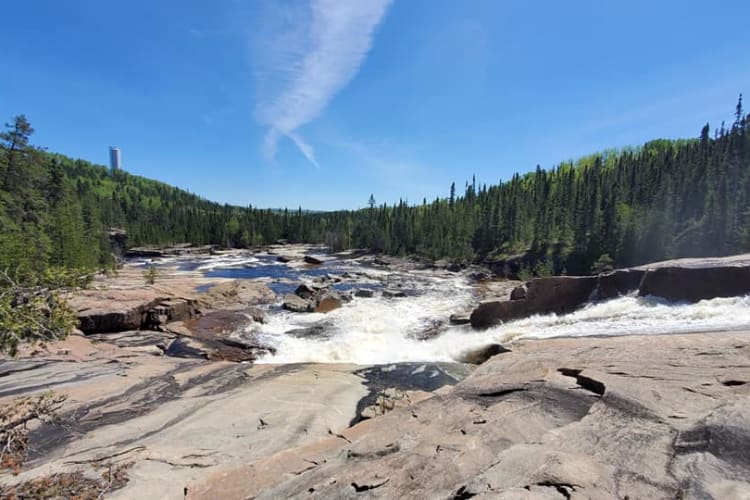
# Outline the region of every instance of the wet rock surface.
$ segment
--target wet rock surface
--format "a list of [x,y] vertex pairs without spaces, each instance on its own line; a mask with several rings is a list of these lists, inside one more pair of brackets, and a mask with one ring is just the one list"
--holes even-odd
[[750,293],[750,254],[736,256],[704,259],[683,259],[655,263],[635,268],[618,270],[596,276],[572,277],[563,276],[535,278],[524,285],[512,291],[510,300],[489,300],[479,305],[472,313],[471,324],[476,328],[486,328],[493,325],[536,314],[563,313],[570,312],[592,301],[609,299],[632,293],[642,296],[653,296],[676,302],[696,302],[706,299],[740,296]]

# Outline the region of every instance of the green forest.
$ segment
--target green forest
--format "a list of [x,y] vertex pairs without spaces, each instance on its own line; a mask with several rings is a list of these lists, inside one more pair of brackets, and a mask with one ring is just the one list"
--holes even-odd
[[694,140],[654,140],[641,146],[598,153],[545,170],[541,168],[489,186],[468,181],[459,192],[454,183],[443,197],[412,206],[403,201],[393,205],[378,204],[372,195],[365,209],[327,212],[284,211],[218,204],[166,184],[45,151],[32,144],[33,127],[22,114],[12,119],[0,136],[0,268],[21,276],[43,272],[50,267],[103,268],[113,265],[108,228],[125,228],[130,246],[155,245],[183,242],[239,247],[267,244],[283,239],[295,242],[328,243],[333,249],[364,248],[395,255],[414,255],[431,259],[446,258],[461,262],[493,262],[520,255],[532,274],[585,274],[604,265],[621,267],[676,257],[722,255],[750,251],[750,137],[740,95],[733,123],[711,131],[708,123]]

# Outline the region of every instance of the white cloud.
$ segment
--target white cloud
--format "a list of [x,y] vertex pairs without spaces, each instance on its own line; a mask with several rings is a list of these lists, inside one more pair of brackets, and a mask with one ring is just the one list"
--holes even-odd
[[259,98],[255,117],[269,128],[264,141],[263,150],[267,157],[274,158],[279,140],[284,136],[290,139],[310,162],[317,166],[313,147],[300,136],[298,129],[317,118],[326,109],[333,97],[353,79],[372,45],[373,33],[385,14],[392,0],[309,0],[304,13],[285,11],[280,26],[273,26],[276,31],[263,45],[267,51],[262,58],[268,63],[258,72],[260,87],[272,90]]

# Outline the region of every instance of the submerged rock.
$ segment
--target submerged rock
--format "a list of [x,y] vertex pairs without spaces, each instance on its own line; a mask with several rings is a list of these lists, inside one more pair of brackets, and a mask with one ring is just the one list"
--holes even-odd
[[374,291],[371,289],[358,289],[354,294],[355,297],[362,298],[370,298],[374,297]]
[[449,322],[453,325],[459,325],[470,324],[470,319],[471,313],[469,310],[468,312],[456,313],[450,315]]
[[403,291],[399,290],[398,290],[387,289],[382,291],[382,296],[386,298],[401,298],[406,297],[406,295]]
[[304,262],[305,262],[312,265],[319,265],[325,263],[323,262],[325,261],[320,258],[310,255],[305,255],[304,258]]

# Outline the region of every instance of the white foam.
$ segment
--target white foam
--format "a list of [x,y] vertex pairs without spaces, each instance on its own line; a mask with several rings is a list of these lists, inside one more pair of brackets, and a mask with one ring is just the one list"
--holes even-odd
[[[414,339],[412,334],[436,319],[446,319],[450,313],[469,305],[472,291],[457,281],[453,284],[443,283],[443,290],[436,286],[421,296],[391,300],[381,299],[360,299],[326,315],[314,314],[305,315],[286,313],[273,317],[263,334],[263,339],[278,349],[277,355],[264,358],[260,362],[275,363],[312,362],[375,364],[410,361],[456,361],[467,351],[493,343],[504,342],[517,338],[545,338],[565,336],[656,334],[750,328],[750,296],[707,300],[694,304],[673,304],[651,297],[624,297],[587,306],[571,314],[534,316],[481,331],[473,330],[469,327],[452,327],[438,337],[424,341]],[[326,338],[299,338],[283,333],[288,330],[317,322],[323,319],[331,321],[330,336]]]

